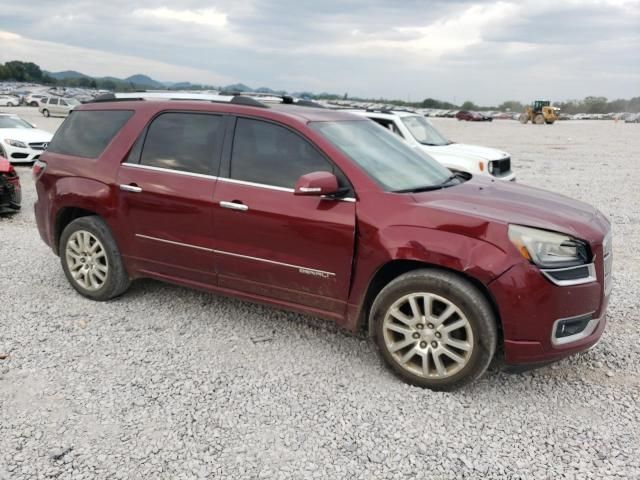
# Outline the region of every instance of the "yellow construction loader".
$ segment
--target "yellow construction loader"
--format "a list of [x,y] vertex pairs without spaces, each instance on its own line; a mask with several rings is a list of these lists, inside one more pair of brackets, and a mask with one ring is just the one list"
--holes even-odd
[[525,124],[530,121],[534,124],[553,124],[558,118],[556,112],[556,108],[550,106],[550,101],[546,100],[535,100],[532,105],[526,106],[524,112],[520,115],[519,120],[521,123]]

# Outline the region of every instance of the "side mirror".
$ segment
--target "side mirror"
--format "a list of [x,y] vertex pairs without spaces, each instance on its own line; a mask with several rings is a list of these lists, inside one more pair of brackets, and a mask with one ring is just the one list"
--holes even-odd
[[306,174],[301,176],[296,183],[294,193],[294,195],[319,196],[333,194],[339,192],[339,188],[337,179],[335,175],[329,172],[319,171]]

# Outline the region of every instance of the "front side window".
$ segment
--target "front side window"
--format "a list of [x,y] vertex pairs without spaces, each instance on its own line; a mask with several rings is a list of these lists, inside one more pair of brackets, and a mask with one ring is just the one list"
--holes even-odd
[[148,129],[140,158],[140,164],[155,167],[200,174],[211,174],[212,160],[217,156],[223,137],[223,124],[221,116],[207,114],[170,112],[162,114],[153,121]]
[[57,105],[58,103],[58,98],[50,98],[48,102],[49,105]]
[[347,120],[349,121],[311,122],[309,126],[319,132],[366,172],[376,182],[387,191],[404,191],[443,184],[450,177],[451,172],[427,155],[411,148],[401,139],[383,127],[373,122],[362,120]]
[[396,125],[392,120],[389,120],[377,118],[370,118],[374,121],[400,137],[404,138],[402,134]]
[[232,152],[230,177],[234,179],[287,188],[293,188],[300,176],[317,171],[324,171],[337,173],[331,164],[307,141],[286,128],[270,123],[252,119],[238,118],[236,126]]
[[123,110],[88,110],[78,111],[72,110],[69,116],[57,131],[48,147],[48,151],[68,155],[89,158],[95,158],[99,157],[113,138],[120,130],[134,112]]
[[441,146],[450,144],[451,142],[444,137],[423,117],[419,116],[410,116],[406,117],[402,117],[401,120],[416,140],[422,144],[432,146]]

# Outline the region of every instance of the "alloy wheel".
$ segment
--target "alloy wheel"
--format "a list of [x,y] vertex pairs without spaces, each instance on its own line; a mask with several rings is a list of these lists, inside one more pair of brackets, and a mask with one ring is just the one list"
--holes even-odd
[[444,379],[456,374],[468,363],[474,348],[473,330],[466,316],[456,305],[446,298],[430,293],[412,293],[402,297],[392,304],[385,315],[382,328],[385,345],[395,362],[404,369],[416,376],[431,379]]
[[84,230],[78,230],[71,235],[67,242],[65,250],[65,256],[69,271],[72,277],[77,284],[84,289],[92,291],[98,290],[105,284],[109,271],[109,266],[104,246],[96,236],[89,232]]

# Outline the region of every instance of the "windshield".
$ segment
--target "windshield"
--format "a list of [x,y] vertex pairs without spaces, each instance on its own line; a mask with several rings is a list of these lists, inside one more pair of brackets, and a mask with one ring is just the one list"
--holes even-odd
[[418,116],[408,116],[400,118],[402,121],[413,136],[418,142],[425,145],[436,146],[449,145],[451,142],[440,134],[424,117]]
[[6,128],[27,129],[34,128],[32,125],[18,117],[4,116],[0,116],[0,128]]
[[365,121],[353,120],[351,121],[319,122],[309,123],[310,127],[319,132],[334,145],[348,156],[356,163],[373,179],[383,188],[388,191],[405,191],[443,184],[451,176],[451,172],[427,155],[411,148],[404,141],[388,130],[372,121]]

